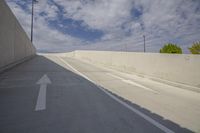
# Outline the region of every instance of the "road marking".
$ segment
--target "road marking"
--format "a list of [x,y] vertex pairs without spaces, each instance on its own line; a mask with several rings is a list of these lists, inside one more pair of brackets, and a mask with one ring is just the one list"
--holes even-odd
[[114,75],[110,73],[105,73],[108,75],[121,80],[124,82],[128,83],[133,85],[144,89],[152,92],[158,94],[158,91],[156,91],[152,89],[149,88],[137,83],[130,80],[127,80],[118,76]]
[[95,83],[93,82],[95,81],[93,81],[83,74],[73,67],[63,59],[59,57],[58,57],[61,61],[69,67],[75,72],[83,77],[91,82]]
[[138,115],[152,124],[166,133],[175,133],[175,132],[166,127],[153,119],[143,113],[131,106],[121,100],[104,89],[100,85],[96,84],[96,82],[90,79],[85,75],[80,72],[68,63],[63,59],[59,57],[58,57],[61,61],[73,70],[78,74],[88,80],[93,83],[101,90],[106,94],[116,101],[132,111]]
[[36,105],[35,110],[36,111],[38,111],[46,109],[46,92],[47,84],[51,84],[51,82],[47,75],[46,74],[36,83],[41,85],[40,86],[40,87],[38,96]]
[[98,84],[99,89],[100,89],[105,93],[111,97],[111,98],[115,100],[119,103],[126,107],[135,113],[149,122],[160,129],[166,133],[175,133],[175,132],[161,124],[148,116],[138,110],[124,102],[118,98],[107,91],[100,86]]

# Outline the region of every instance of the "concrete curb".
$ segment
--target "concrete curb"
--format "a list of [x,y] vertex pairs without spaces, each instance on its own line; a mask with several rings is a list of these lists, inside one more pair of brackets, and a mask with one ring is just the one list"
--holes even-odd
[[30,55],[32,56],[25,57],[20,60],[13,62],[7,65],[0,68],[0,74],[14,67],[15,66],[20,64],[33,58],[37,55],[36,54],[34,55]]

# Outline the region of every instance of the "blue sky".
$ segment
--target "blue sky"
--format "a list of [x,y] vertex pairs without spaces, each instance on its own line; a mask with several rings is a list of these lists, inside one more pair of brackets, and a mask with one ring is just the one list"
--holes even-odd
[[[146,48],[147,52],[159,52],[159,50],[166,42],[176,43],[182,47],[184,53],[188,53],[187,49],[193,42],[200,41],[200,0],[40,0],[35,4],[34,21],[34,44],[38,51],[51,52],[64,52],[81,49],[98,50],[128,51],[141,52],[143,51],[143,35],[146,35]],[[6,0],[6,1],[29,36],[30,36],[31,14],[31,0]]]

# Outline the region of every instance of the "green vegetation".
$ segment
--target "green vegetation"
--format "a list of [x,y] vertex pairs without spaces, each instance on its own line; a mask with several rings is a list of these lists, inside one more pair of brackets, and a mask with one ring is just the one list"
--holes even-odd
[[182,54],[182,49],[178,46],[176,44],[168,43],[169,44],[165,44],[163,47],[163,48],[160,49],[160,53],[165,53],[178,54]]
[[200,40],[199,42],[193,43],[192,47],[188,48],[192,54],[200,54]]

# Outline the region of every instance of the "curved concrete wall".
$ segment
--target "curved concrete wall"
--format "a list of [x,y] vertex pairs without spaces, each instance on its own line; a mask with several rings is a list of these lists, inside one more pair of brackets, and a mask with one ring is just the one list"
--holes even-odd
[[150,53],[146,53],[124,52],[119,52],[99,51],[75,51],[74,54],[67,54],[72,56],[76,57],[75,58],[91,62],[96,64],[114,68],[115,69],[117,69],[121,71],[131,72],[144,75],[147,75],[172,81],[186,84],[198,87],[200,87],[200,56],[198,55],[170,54]]
[[36,51],[34,46],[32,44],[25,32],[8,6],[4,0],[0,0],[0,71],[12,64],[14,64],[23,60],[24,60],[33,55],[35,55]]

